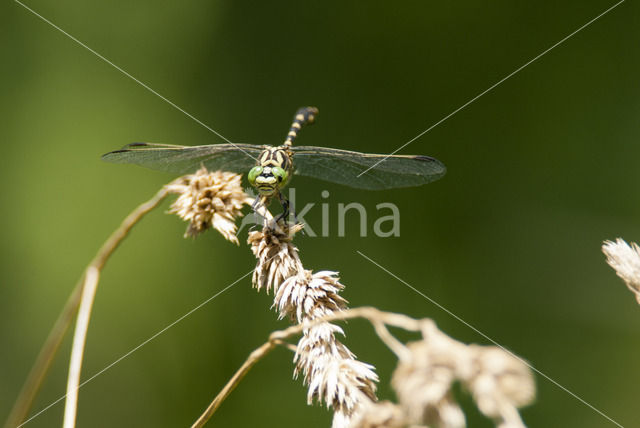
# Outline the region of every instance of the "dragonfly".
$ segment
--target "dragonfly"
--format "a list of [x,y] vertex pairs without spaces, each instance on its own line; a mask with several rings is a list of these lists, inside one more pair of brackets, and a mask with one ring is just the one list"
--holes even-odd
[[415,155],[390,155],[363,153],[326,147],[294,146],[293,143],[302,127],[315,122],[319,110],[314,107],[303,107],[297,111],[284,143],[280,146],[271,146],[247,144],[223,144],[187,146],[145,143],[132,143],[102,156],[103,160],[114,163],[134,164],[158,170],[181,174],[190,173],[202,166],[210,170],[223,170],[242,174],[248,171],[247,177],[250,184],[257,189],[260,198],[256,198],[255,209],[257,204],[268,205],[273,197],[277,197],[282,205],[284,218],[289,214],[289,202],[281,191],[290,182],[293,175],[306,176],[363,190],[384,190],[424,185],[439,179],[446,173],[446,167],[434,157]]

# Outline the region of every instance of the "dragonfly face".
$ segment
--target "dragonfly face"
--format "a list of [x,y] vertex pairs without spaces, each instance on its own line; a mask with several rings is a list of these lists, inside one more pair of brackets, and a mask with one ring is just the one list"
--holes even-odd
[[260,195],[269,197],[274,195],[281,189],[287,185],[291,176],[292,168],[291,156],[286,146],[285,147],[269,148],[263,150],[258,159],[258,165],[254,167],[249,171],[248,178],[249,182],[257,189]]

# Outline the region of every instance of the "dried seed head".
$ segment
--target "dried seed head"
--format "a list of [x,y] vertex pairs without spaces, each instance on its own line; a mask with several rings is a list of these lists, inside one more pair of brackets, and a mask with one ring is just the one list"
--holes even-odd
[[[352,419],[361,413],[363,404],[374,402],[377,377],[372,366],[356,360],[354,355],[346,346],[336,339],[336,334],[343,334],[342,328],[330,323],[324,322],[305,329],[299,342],[294,360],[296,367],[294,375],[303,374],[305,383],[308,387],[307,401],[310,405],[314,400],[323,401],[334,408],[334,428],[347,427]],[[288,316],[301,324],[341,311],[346,305],[346,301],[337,294],[345,287],[340,283],[336,272],[322,271],[314,274],[308,270],[302,270],[297,275],[287,278],[278,289],[274,299],[274,304],[278,309],[281,317]]]
[[[248,241],[258,261],[253,276],[254,287],[274,291],[274,306],[278,310],[280,318],[288,317],[301,325],[342,310],[346,307],[346,302],[338,293],[345,288],[339,281],[337,273],[329,271],[312,272],[304,269],[299,257],[297,248],[292,244],[293,235],[302,229],[302,225],[286,226],[280,224],[264,228],[261,232],[250,232]],[[348,428],[353,420],[363,413],[365,407],[376,401],[375,393],[377,378],[373,366],[357,361],[349,349],[335,338],[337,334],[343,334],[342,328],[324,321],[304,329],[293,360],[296,364],[294,376],[303,373],[305,383],[308,387],[307,401],[310,405],[315,399],[335,408],[332,428]]]
[[480,411],[487,416],[492,418],[503,428],[525,427],[516,408],[529,404],[533,400],[535,393],[535,386],[532,373],[526,363],[501,348],[492,346],[466,345],[449,337],[436,328],[434,322],[426,322],[422,329],[424,340],[408,343],[406,347],[407,353],[401,358],[397,368],[393,375],[392,384],[410,423],[441,427],[460,428],[465,427],[465,417],[457,403],[452,399],[451,388],[454,382],[459,382],[471,392]]
[[311,320],[329,315],[346,307],[346,300],[337,294],[345,287],[338,281],[337,272],[323,271],[313,274],[308,270],[301,270],[297,275],[288,277],[277,290],[274,300],[274,305],[278,308],[281,318],[288,315],[299,323],[305,320]]
[[615,242],[609,241],[605,241],[601,249],[607,257],[607,262],[616,272],[619,277],[623,279],[629,289],[634,293],[639,304],[640,304],[640,247],[635,243],[627,244],[623,239],[619,238]]
[[238,240],[236,236],[237,227],[235,223],[235,219],[242,216],[241,210],[244,204],[250,204],[251,200],[242,188],[240,175],[234,173],[217,171],[211,173],[203,166],[194,174],[183,176],[166,186],[168,191],[179,195],[175,202],[171,205],[169,213],[175,213],[184,220],[190,222],[184,237],[190,236],[194,237],[212,227],[217,230],[228,240],[238,244]]
[[374,403],[367,407],[365,411],[358,420],[354,420],[350,426],[350,428],[403,428],[407,426],[407,421],[405,420],[403,411],[401,407],[389,401],[383,401],[378,403]]
[[407,348],[410,352],[410,359],[400,360],[392,378],[392,385],[396,392],[400,403],[406,411],[407,418],[411,423],[450,428],[460,428],[465,426],[465,418],[463,412],[451,397],[451,386],[459,376],[459,367],[464,366],[467,355],[463,345],[448,341],[437,335],[433,335],[428,341],[411,342],[407,344]]
[[276,294],[283,281],[303,270],[302,264],[299,258],[297,249],[292,243],[294,234],[301,230],[303,226],[299,224],[287,228],[279,228],[277,229],[266,227],[260,232],[256,231],[250,232],[248,242],[251,246],[252,251],[258,260],[252,279],[253,286],[259,290],[264,286],[269,293],[272,289]]
[[473,358],[475,371],[466,382],[467,387],[471,392],[481,413],[498,420],[510,427],[523,426],[516,409],[532,402],[535,395],[535,386],[532,374],[528,366],[522,361],[500,348],[491,346],[487,347],[474,345],[469,345],[469,351]]

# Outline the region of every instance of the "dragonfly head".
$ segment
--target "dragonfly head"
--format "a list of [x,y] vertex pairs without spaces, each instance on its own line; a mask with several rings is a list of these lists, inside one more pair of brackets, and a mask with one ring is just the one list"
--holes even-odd
[[271,196],[277,193],[278,190],[285,186],[288,180],[288,174],[286,170],[280,167],[274,166],[255,166],[249,171],[248,178],[251,185],[255,187],[261,196]]

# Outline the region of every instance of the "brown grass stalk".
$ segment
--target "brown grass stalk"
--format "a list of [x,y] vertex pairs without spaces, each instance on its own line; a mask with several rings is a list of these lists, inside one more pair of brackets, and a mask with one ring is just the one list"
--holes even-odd
[[[417,426],[411,412],[424,413],[417,418],[433,418],[433,412],[445,411],[436,426],[464,426],[464,414],[450,411],[459,409],[455,402],[449,402],[450,397],[446,395],[436,404],[423,401],[430,396],[429,386],[436,386],[442,379],[438,376],[432,378],[433,370],[441,374],[443,367],[452,362],[450,353],[456,354],[456,358],[468,359],[469,366],[459,374],[461,381],[471,390],[474,400],[482,413],[493,418],[498,426],[524,427],[516,408],[530,403],[535,393],[533,380],[527,364],[508,351],[490,346],[466,345],[451,338],[439,330],[431,319],[414,319],[405,315],[381,311],[373,307],[361,307],[337,312],[329,316],[314,319],[270,334],[268,341],[255,349],[222,389],[191,428],[203,427],[223,402],[255,364],[279,344],[288,345],[286,339],[301,334],[318,325],[334,321],[362,318],[370,322],[379,338],[399,357],[399,365],[394,375],[396,393],[400,393],[401,403],[397,405],[387,402],[367,404],[364,412],[350,426],[359,427],[382,426],[389,427],[413,425]],[[403,344],[388,331],[387,326],[397,327],[409,331],[422,333],[422,341]],[[367,419],[376,420],[381,414],[389,424],[370,424]],[[410,400],[402,399],[402,391],[397,391],[398,387],[413,394]],[[420,390],[415,390],[413,382],[417,379],[428,385],[418,385]],[[393,411],[393,420],[387,415],[388,411]],[[400,378],[408,373],[411,380]],[[443,355],[449,363],[443,365]],[[423,350],[430,350],[427,356]],[[428,368],[427,373],[419,372]],[[424,364],[434,358],[430,363]]]
[[[120,225],[104,243],[86,269],[71,293],[40,351],[5,424],[5,428],[14,428],[19,426],[23,423],[46,376],[53,360],[71,322],[78,311],[79,305],[87,283],[87,272],[95,270],[99,274],[112,254],[137,222],[149,212],[156,208],[167,195],[167,191],[164,187],[148,201],[140,205],[126,217]],[[95,282],[97,288],[97,277]]]
[[[338,313],[301,324],[296,325],[271,333],[267,342],[256,348],[220,391],[204,412],[190,428],[202,428],[206,423],[254,365],[278,345],[283,344],[291,349],[289,345],[285,340],[291,337],[302,333],[306,329],[327,322],[357,318],[364,318],[375,324],[381,322],[413,331],[419,331],[421,322],[404,315],[384,312],[372,307],[363,307],[352,309],[347,309]],[[387,340],[386,336],[383,341]]]

